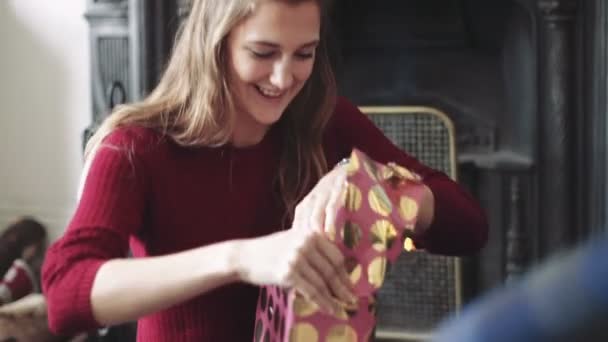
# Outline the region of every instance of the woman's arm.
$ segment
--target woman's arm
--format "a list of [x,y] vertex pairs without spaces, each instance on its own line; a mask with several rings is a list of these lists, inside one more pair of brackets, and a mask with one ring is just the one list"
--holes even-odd
[[[96,272],[90,295],[93,315],[98,324],[109,325],[135,320],[142,316],[165,308],[211,290],[219,286],[238,280],[234,261],[235,241],[228,241],[169,255],[154,257],[133,259],[119,258],[109,260],[103,263]],[[84,165],[83,175],[87,175],[91,167],[91,158]],[[83,176],[77,193],[80,198],[85,185]]]
[[133,320],[184,301],[231,282],[240,281],[258,285],[271,284],[294,288],[329,312],[339,309],[339,303],[352,302],[355,296],[349,291],[350,283],[340,251],[319,233],[305,226],[298,227],[257,238],[227,241],[164,256],[135,259],[114,258],[108,260],[103,257],[113,249],[93,247],[101,242],[108,243],[113,234],[69,234],[49,250],[48,259],[45,263],[44,284],[48,308],[49,324],[52,331],[61,334],[69,334]]
[[50,250],[49,259],[45,264],[44,280],[50,328],[54,333],[69,334],[133,320],[183,302],[231,282],[240,281],[258,285],[271,284],[294,288],[329,312],[339,309],[340,303],[353,302],[354,296],[350,291],[350,281],[345,269],[343,257],[334,245],[317,232],[305,227],[299,227],[257,238],[226,241],[164,256],[135,259],[116,258],[108,260],[100,260],[100,250],[90,249],[86,253],[81,247],[96,239],[81,239],[79,243],[69,242],[74,236],[68,236]]
[[91,301],[93,314],[97,322],[102,325],[110,325],[135,320],[140,317],[182,302],[221,286],[238,280],[238,276],[235,259],[237,241],[228,241],[165,256],[143,258],[139,259],[115,259],[105,262],[99,269],[95,277],[91,293]]
[[[337,309],[337,301],[351,301],[353,296],[348,290],[350,283],[341,255],[335,246],[309,227],[304,226],[253,239],[236,240],[209,245],[170,255],[137,259],[125,259],[130,237],[139,235],[148,194],[146,170],[142,161],[139,145],[151,145],[137,141],[131,155],[119,148],[102,148],[97,152],[88,172],[78,207],[64,236],[48,249],[42,273],[42,283],[48,306],[49,327],[56,333],[67,334],[94,329],[104,324],[113,324],[132,320],[179,303],[228,283],[240,280],[253,284],[272,284],[295,288],[327,310]],[[126,134],[114,134],[110,140],[117,146],[132,146],[133,139],[124,139]],[[327,179],[318,186],[326,186],[333,183],[331,179]]]
[[464,255],[476,253],[484,246],[487,239],[488,229],[488,223],[485,214],[475,199],[461,186],[442,173],[426,166],[396,146],[354,105],[343,98],[340,98],[326,136],[326,141],[331,147],[329,155],[339,159],[348,156],[353,148],[357,148],[376,161],[383,163],[394,162],[407,168],[419,174],[430,192],[424,201],[419,219],[421,225],[428,224],[422,235],[415,242],[417,248],[423,248],[434,253],[450,255]]

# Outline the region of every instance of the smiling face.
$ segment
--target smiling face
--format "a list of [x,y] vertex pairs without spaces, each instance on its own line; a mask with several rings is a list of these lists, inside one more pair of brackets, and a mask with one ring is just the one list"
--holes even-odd
[[270,126],[279,120],[289,104],[303,87],[313,71],[316,49],[320,35],[320,10],[316,2],[311,0],[293,4],[280,1],[260,1],[252,15],[235,27],[228,36],[228,64],[230,88],[235,96],[237,109],[235,127],[232,142],[236,145],[251,145],[260,141]]

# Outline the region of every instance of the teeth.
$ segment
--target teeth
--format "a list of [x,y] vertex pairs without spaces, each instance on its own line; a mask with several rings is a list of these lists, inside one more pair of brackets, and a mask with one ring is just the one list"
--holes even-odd
[[282,93],[279,91],[274,91],[264,88],[260,86],[257,86],[258,90],[263,94],[266,96],[271,97],[279,97]]

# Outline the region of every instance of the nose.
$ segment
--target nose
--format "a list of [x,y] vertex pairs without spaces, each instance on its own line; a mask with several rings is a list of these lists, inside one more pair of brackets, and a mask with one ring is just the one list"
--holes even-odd
[[293,85],[294,81],[294,73],[292,69],[291,63],[288,59],[284,59],[279,61],[274,65],[272,73],[270,79],[271,84],[281,90],[285,90],[289,88]]

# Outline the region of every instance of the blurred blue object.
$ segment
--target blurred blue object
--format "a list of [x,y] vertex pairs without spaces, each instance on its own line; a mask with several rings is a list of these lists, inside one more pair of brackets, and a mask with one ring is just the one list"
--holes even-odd
[[557,256],[540,265],[518,282],[510,284],[506,287],[495,290],[477,300],[463,310],[458,317],[451,318],[439,327],[433,339],[436,342],[515,342],[574,341],[608,341],[608,235],[590,241],[567,254]]

